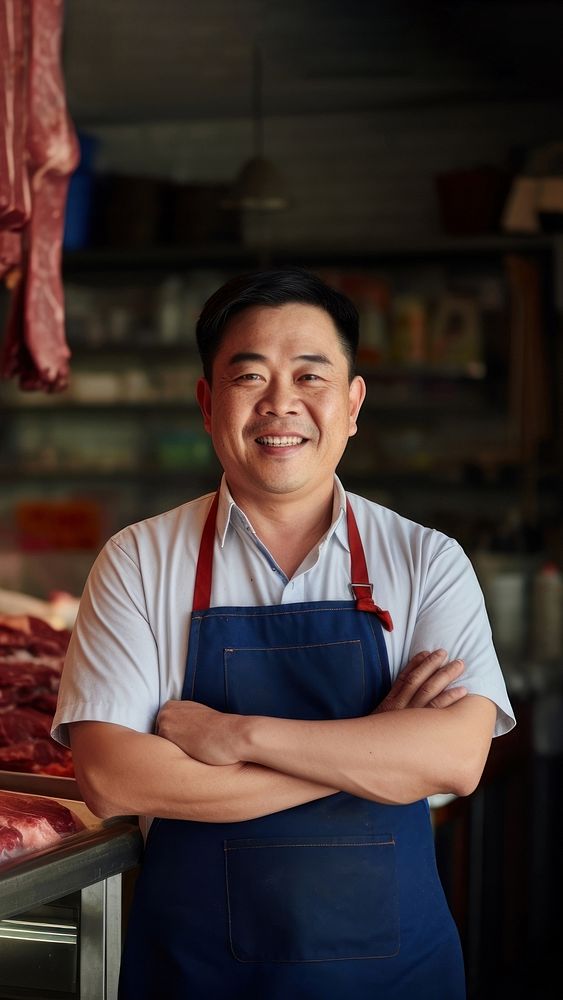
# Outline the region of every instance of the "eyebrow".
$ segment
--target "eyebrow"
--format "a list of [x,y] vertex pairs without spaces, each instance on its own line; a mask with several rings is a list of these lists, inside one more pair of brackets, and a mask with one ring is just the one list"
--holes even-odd
[[[248,361],[254,361],[265,362],[268,360],[266,356],[262,354],[254,352],[239,352],[230,357],[228,364],[233,365]],[[305,361],[311,363],[315,363],[332,366],[332,362],[323,354],[304,354],[295,357],[290,360],[295,361]]]

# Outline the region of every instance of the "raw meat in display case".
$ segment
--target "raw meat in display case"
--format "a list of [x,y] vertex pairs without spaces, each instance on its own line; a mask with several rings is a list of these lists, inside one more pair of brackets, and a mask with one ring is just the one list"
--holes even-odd
[[69,777],[74,775],[70,750],[59,745],[50,736],[51,721],[55,710],[58,690],[64,659],[70,636],[70,630],[57,630],[38,618],[26,615],[0,615],[0,770],[15,771]]
[[62,838],[81,831],[86,828],[81,819],[70,809],[55,799],[38,796],[30,796],[18,792],[0,791],[0,862],[16,857],[25,852],[43,849],[58,844]]

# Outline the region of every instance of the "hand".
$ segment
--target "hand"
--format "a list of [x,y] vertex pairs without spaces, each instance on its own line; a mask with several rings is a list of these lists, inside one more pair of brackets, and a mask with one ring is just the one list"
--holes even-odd
[[225,765],[237,763],[241,760],[236,748],[240,744],[239,735],[244,717],[220,712],[194,701],[168,701],[160,710],[157,719],[157,734],[175,744],[189,756],[203,763],[215,765]]
[[415,655],[400,673],[387,696],[375,710],[373,714],[407,708],[420,707],[444,708],[458,701],[467,695],[467,689],[461,686],[446,690],[447,686],[462,675],[465,663],[459,659],[448,661],[446,651],[441,648],[432,652],[423,651]]

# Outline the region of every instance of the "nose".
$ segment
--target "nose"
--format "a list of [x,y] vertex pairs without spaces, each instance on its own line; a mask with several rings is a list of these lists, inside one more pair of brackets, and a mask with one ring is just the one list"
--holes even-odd
[[264,391],[257,404],[257,409],[261,416],[277,416],[297,414],[300,409],[300,404],[294,383],[285,381],[279,378],[273,378],[267,384]]

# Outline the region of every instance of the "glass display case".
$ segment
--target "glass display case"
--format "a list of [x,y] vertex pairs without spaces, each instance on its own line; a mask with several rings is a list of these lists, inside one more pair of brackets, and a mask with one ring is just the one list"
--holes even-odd
[[0,788],[39,796],[43,795],[68,805],[83,821],[85,829],[60,841],[56,846],[22,854],[0,864],[0,999],[5,1000],[116,1000],[122,937],[122,875],[134,870],[141,858],[142,838],[136,819],[123,817],[102,821],[93,816],[81,800],[74,779],[1,772]]

